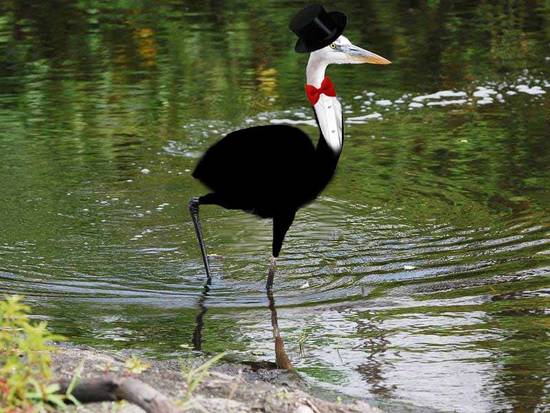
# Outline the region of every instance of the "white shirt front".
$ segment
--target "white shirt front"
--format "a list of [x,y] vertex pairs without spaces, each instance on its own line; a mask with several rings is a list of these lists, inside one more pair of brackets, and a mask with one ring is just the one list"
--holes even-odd
[[318,119],[320,129],[329,147],[336,153],[340,153],[342,148],[342,107],[336,96],[328,96],[321,94],[318,101],[314,106],[315,111]]

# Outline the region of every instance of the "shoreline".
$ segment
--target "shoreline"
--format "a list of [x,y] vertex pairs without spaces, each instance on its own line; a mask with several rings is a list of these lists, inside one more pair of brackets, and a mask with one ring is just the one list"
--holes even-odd
[[[184,366],[180,360],[158,360],[141,357],[137,352],[101,350],[86,346],[64,343],[56,345],[57,351],[52,354],[52,364],[55,381],[71,380],[80,368],[80,381],[113,377],[124,379],[130,378],[139,380],[165,396],[182,412],[251,412],[328,413],[382,413],[379,409],[362,400],[355,400],[348,403],[337,400],[323,400],[311,394],[300,381],[299,373],[274,369],[267,365],[251,365],[229,361],[222,359],[210,367],[203,369],[205,373],[202,381],[195,387],[195,381],[201,378],[198,374],[189,381],[189,371],[196,371],[207,362],[208,358],[196,358],[184,359]],[[72,407],[71,411],[99,413],[116,411],[118,413],[136,413],[145,411],[135,405],[125,402],[116,407],[114,402],[101,402]]]

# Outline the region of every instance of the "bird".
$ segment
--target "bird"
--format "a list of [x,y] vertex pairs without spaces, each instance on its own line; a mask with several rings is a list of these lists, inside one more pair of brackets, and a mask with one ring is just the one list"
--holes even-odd
[[299,128],[287,125],[270,125],[250,127],[231,132],[210,147],[198,162],[191,176],[204,184],[211,191],[204,195],[190,198],[189,208],[202,256],[209,286],[211,282],[211,271],[199,217],[200,205],[216,205],[227,209],[247,211],[261,218],[273,220],[272,255],[269,274],[266,288],[271,291],[274,271],[287,232],[292,224],[299,209],[315,200],[331,180],[335,172],[344,143],[344,122],[341,105],[337,98],[334,85],[325,72],[330,64],[390,64],[390,61],[372,52],[353,45],[343,34],[347,21],[346,15],[338,11],[327,12],[322,5],[310,5],[299,11],[290,22],[289,27],[298,37],[294,49],[298,53],[310,53],[306,69],[306,95],[312,107],[319,130],[319,138],[315,146],[308,135]]

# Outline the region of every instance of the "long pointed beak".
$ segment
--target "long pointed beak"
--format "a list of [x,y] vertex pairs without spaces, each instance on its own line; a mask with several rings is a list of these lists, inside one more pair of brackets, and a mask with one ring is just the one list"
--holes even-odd
[[392,62],[385,58],[374,53],[356,46],[350,45],[345,51],[350,57],[353,63],[359,63],[382,64],[389,64]]

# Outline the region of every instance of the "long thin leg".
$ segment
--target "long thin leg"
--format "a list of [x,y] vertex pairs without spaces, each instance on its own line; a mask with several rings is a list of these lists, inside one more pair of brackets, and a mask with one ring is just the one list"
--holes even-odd
[[279,255],[286,233],[290,227],[294,219],[296,211],[291,211],[286,213],[277,215],[273,218],[273,231],[272,254],[271,262],[266,287],[268,291],[272,290],[274,276],[276,268],[276,260]]
[[271,321],[273,332],[273,336],[275,344],[275,355],[277,367],[281,369],[292,370],[293,368],[292,364],[285,350],[283,339],[280,334],[280,330],[278,324],[278,318],[272,288],[273,281],[275,273],[275,268],[271,267],[268,274],[267,285],[267,295],[269,303],[269,307],[271,314]]
[[296,211],[288,211],[274,216],[273,221],[273,234],[272,253],[274,258],[277,258],[280,252],[285,236],[293,221],[295,217]]
[[273,283],[276,270],[276,259],[280,252],[284,238],[295,217],[295,210],[289,213],[277,215],[273,219],[273,231],[272,258],[266,284],[267,295],[269,303],[269,307],[271,314],[271,321],[273,332],[273,336],[275,344],[275,354],[277,367],[283,369],[292,370],[293,366],[284,348],[284,341],[280,334],[280,330],[278,324],[278,320],[273,293]]
[[205,244],[204,243],[201,227],[199,217],[199,206],[201,202],[201,198],[197,197],[192,197],[189,203],[189,210],[193,221],[196,234],[199,243],[204,265],[207,276],[207,285],[211,285],[211,273]]

